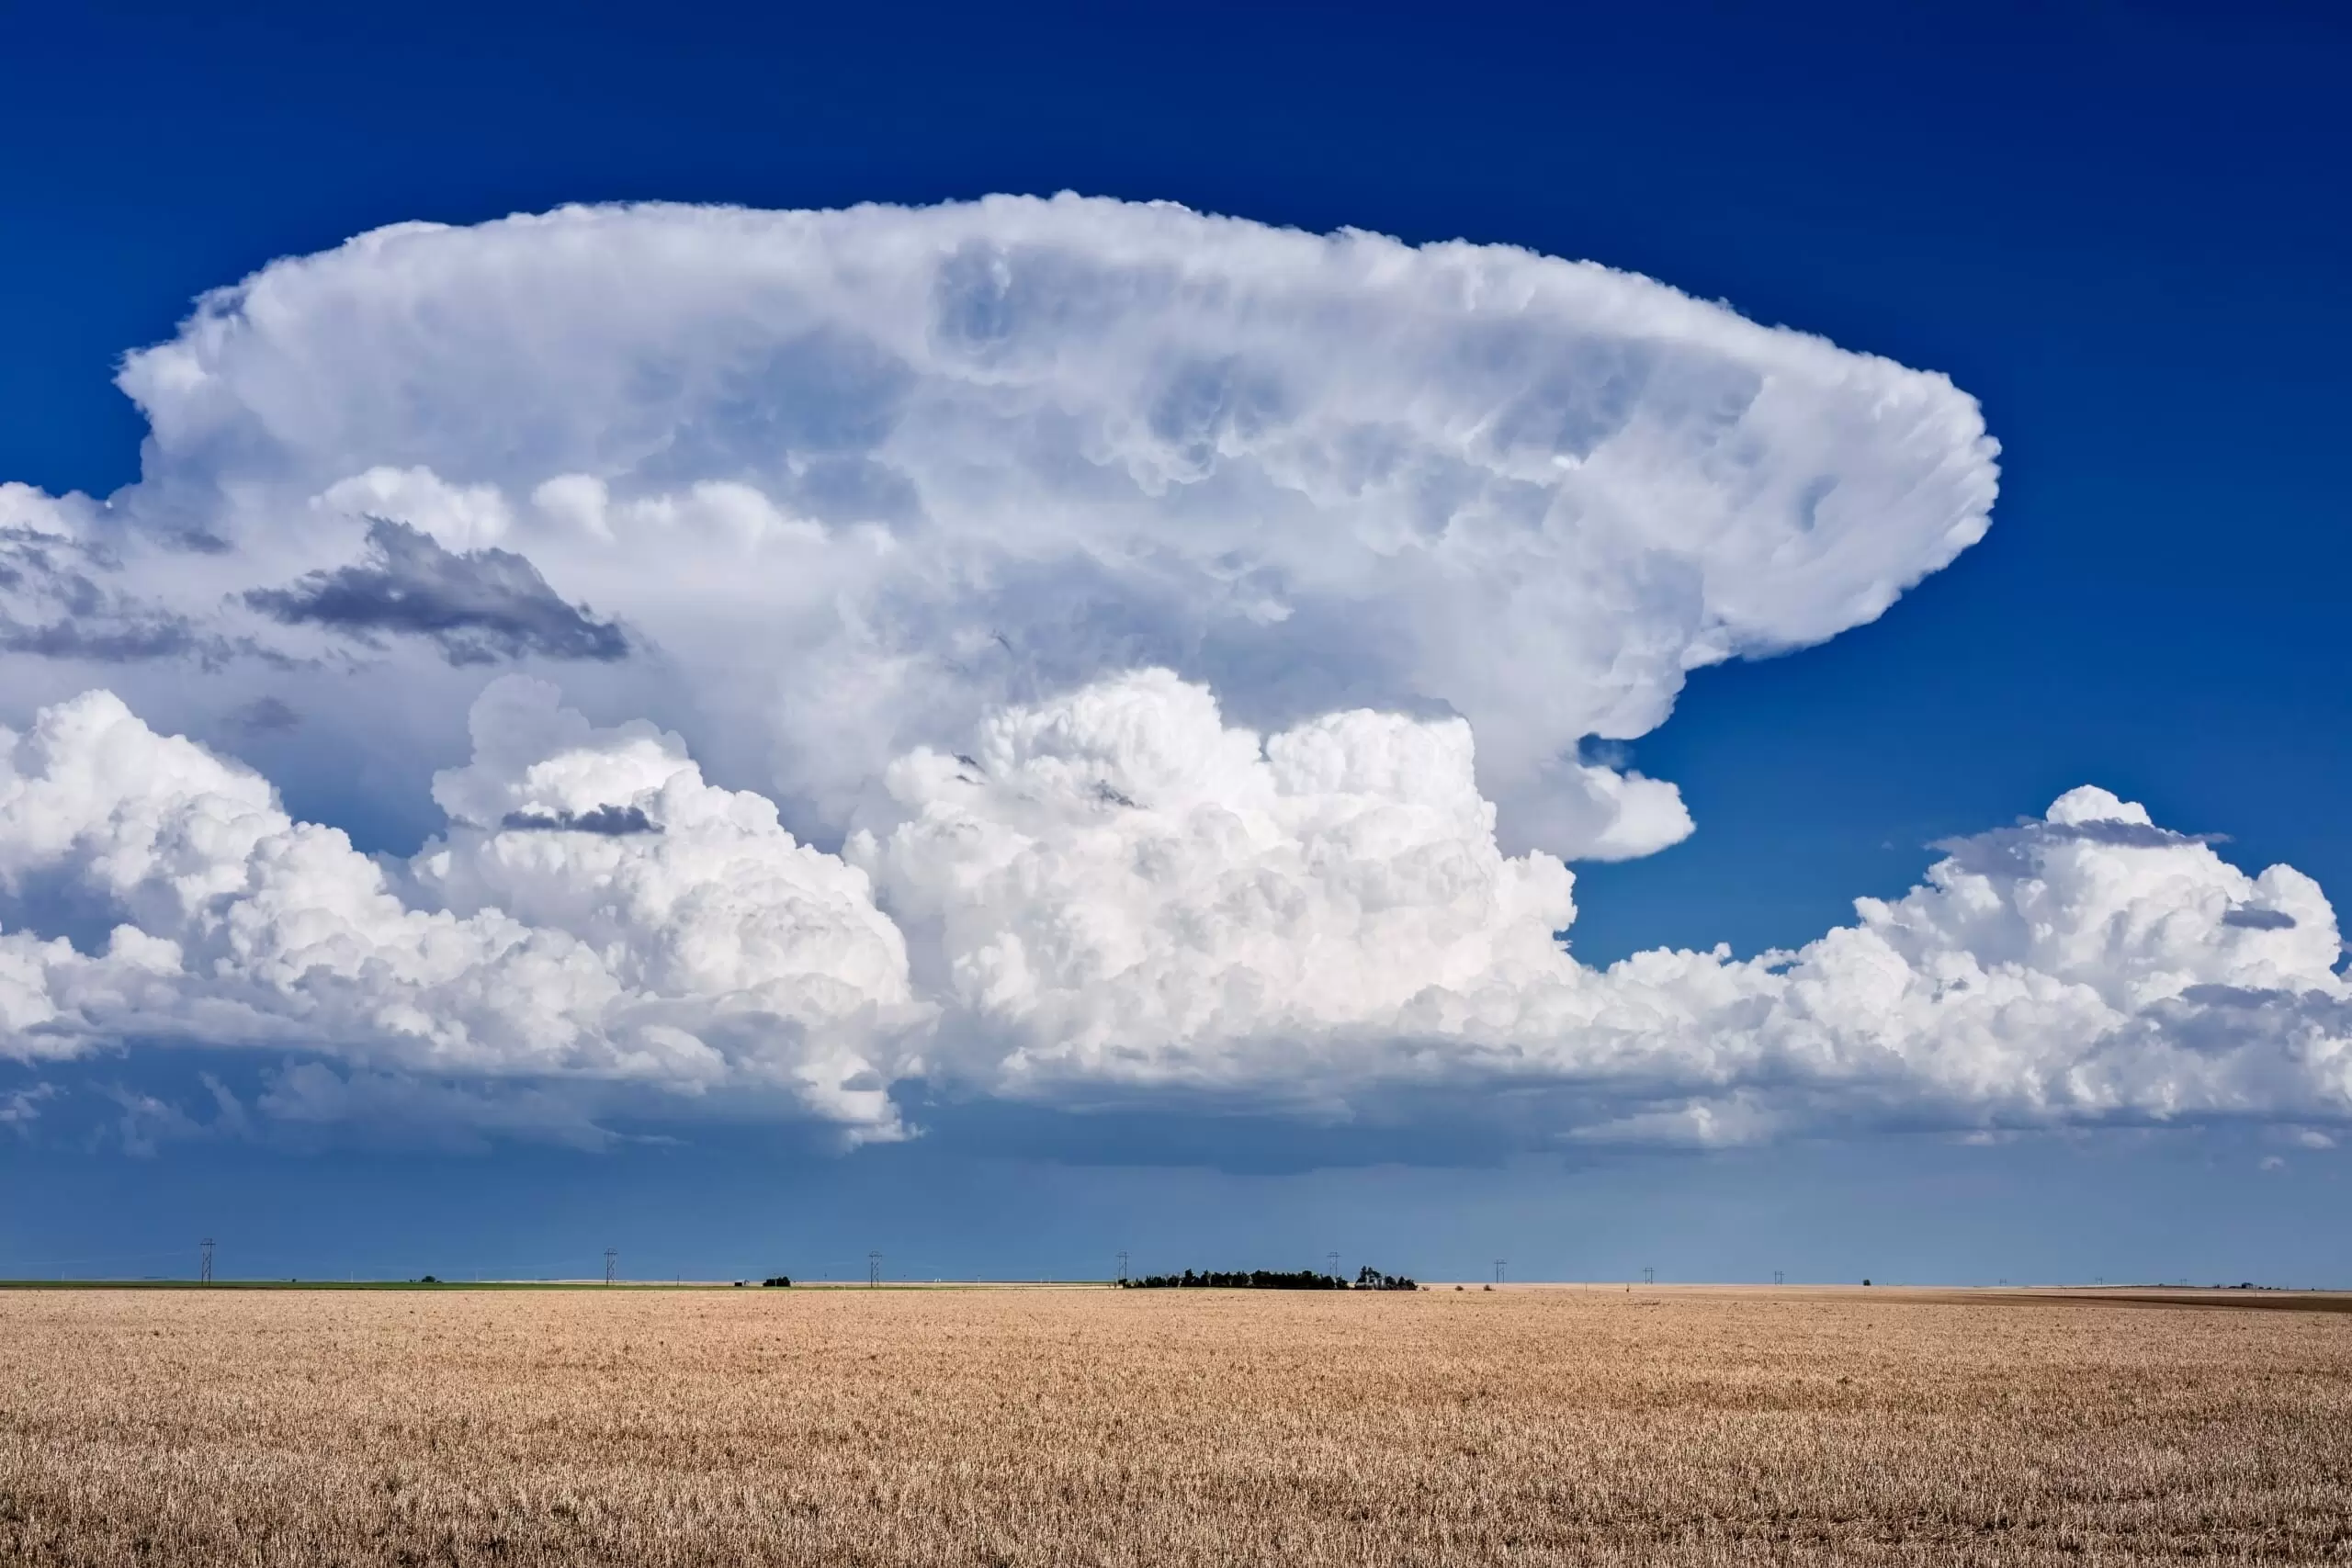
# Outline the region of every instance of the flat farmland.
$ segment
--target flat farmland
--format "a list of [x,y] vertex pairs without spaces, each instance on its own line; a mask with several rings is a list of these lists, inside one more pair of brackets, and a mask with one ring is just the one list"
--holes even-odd
[[2079,1297],[1921,1292],[1476,1287],[1404,1295],[1066,1289],[469,1292],[0,1291],[0,1559],[13,1563],[1267,1564],[1887,1562],[2010,1564],[2352,1561],[2352,1315]]

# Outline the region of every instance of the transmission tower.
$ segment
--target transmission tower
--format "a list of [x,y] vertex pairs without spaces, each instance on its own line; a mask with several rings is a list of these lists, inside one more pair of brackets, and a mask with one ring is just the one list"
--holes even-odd
[[202,1238],[200,1245],[199,1285],[209,1286],[213,1280],[213,1258],[215,1243],[212,1237]]
[[1338,1251],[1334,1250],[1327,1253],[1327,1259],[1330,1275],[1335,1278],[1339,1276],[1339,1269],[1340,1255]]
[[605,1282],[607,1287],[616,1283],[617,1250],[608,1247],[605,1251]]
[[1654,1283],[1655,1273],[1654,1267],[1645,1266],[1643,1269],[1644,1281],[1646,1286]]
[[870,1251],[867,1256],[868,1265],[868,1280],[869,1288],[878,1287],[881,1277],[882,1254],[877,1251]]
[[1784,1281],[1783,1271],[1776,1269],[1773,1272],[1773,1281],[1776,1286],[1781,1285]]
[[1122,1250],[1117,1254],[1118,1265],[1118,1280],[1123,1283],[1128,1280],[1128,1266],[1129,1255],[1127,1251]]
[[1507,1265],[1507,1260],[1499,1258],[1494,1261],[1495,1278],[1495,1282],[1498,1284],[1505,1282]]

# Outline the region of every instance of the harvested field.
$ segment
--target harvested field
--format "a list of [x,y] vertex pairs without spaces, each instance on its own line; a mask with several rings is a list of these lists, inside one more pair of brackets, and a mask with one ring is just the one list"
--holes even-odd
[[0,1292],[0,1559],[14,1563],[743,1563],[873,1564],[1694,1562],[2092,1563],[2352,1561],[2352,1317],[2323,1312],[2193,1310],[2073,1298],[1851,1292],[1477,1289],[1409,1295],[1075,1290],[464,1292]]

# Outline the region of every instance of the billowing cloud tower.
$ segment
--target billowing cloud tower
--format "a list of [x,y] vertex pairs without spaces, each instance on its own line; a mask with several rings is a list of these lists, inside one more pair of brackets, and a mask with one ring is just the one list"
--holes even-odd
[[[2038,820],[1951,846],[1924,886],[1792,954],[1648,953],[1600,972],[1569,956],[1573,860],[1649,854],[1692,830],[1674,784],[1609,766],[1609,747],[1664,722],[1690,670],[1824,639],[1871,618],[1984,534],[1996,479],[1977,405],[1944,378],[1751,321],[1643,278],[1505,248],[1303,234],[1159,206],[1063,198],[807,213],[638,206],[375,231],[208,297],[173,341],[130,356],[121,380],[152,425],[141,482],[105,501],[0,487],[0,699],[14,722],[0,784],[0,1051],[30,1060],[188,1043],[285,1053],[284,1101],[318,1108],[340,1083],[424,1080],[659,1118],[706,1107],[819,1118],[868,1138],[906,1131],[895,1085],[1084,1105],[1173,1094],[1330,1117],[1511,1087],[1553,1138],[1726,1138],[1857,1114],[1985,1122],[2245,1115],[2334,1121],[2346,1109],[2346,993],[2325,897],[2286,867],[2252,878],[2115,796],[2078,789]],[[370,858],[336,829],[296,821],[250,761],[407,849]]]

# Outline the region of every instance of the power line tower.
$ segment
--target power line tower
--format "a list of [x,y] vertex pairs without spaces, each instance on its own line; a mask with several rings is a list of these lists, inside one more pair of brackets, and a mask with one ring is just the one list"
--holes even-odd
[[1336,1249],[1326,1254],[1330,1275],[1334,1278],[1338,1277],[1340,1254]]
[[214,1239],[209,1236],[202,1239],[200,1244],[199,1285],[209,1286],[213,1280],[213,1258],[215,1244]]
[[1784,1281],[1783,1271],[1776,1269],[1773,1272],[1773,1281],[1776,1286],[1781,1285]]
[[1499,1258],[1494,1261],[1495,1278],[1495,1282],[1498,1284],[1505,1282],[1507,1265],[1507,1260]]
[[1121,1283],[1125,1283],[1129,1277],[1128,1269],[1129,1253],[1122,1249],[1117,1255],[1118,1264],[1118,1279]]
[[608,1247],[605,1251],[605,1284],[608,1287],[616,1283],[617,1250]]
[[877,1288],[880,1281],[881,1272],[882,1254],[877,1251],[869,1251],[867,1256],[868,1267],[868,1288]]
[[1645,1286],[1654,1284],[1655,1273],[1654,1268],[1650,1266],[1645,1266],[1643,1269],[1644,1281]]

